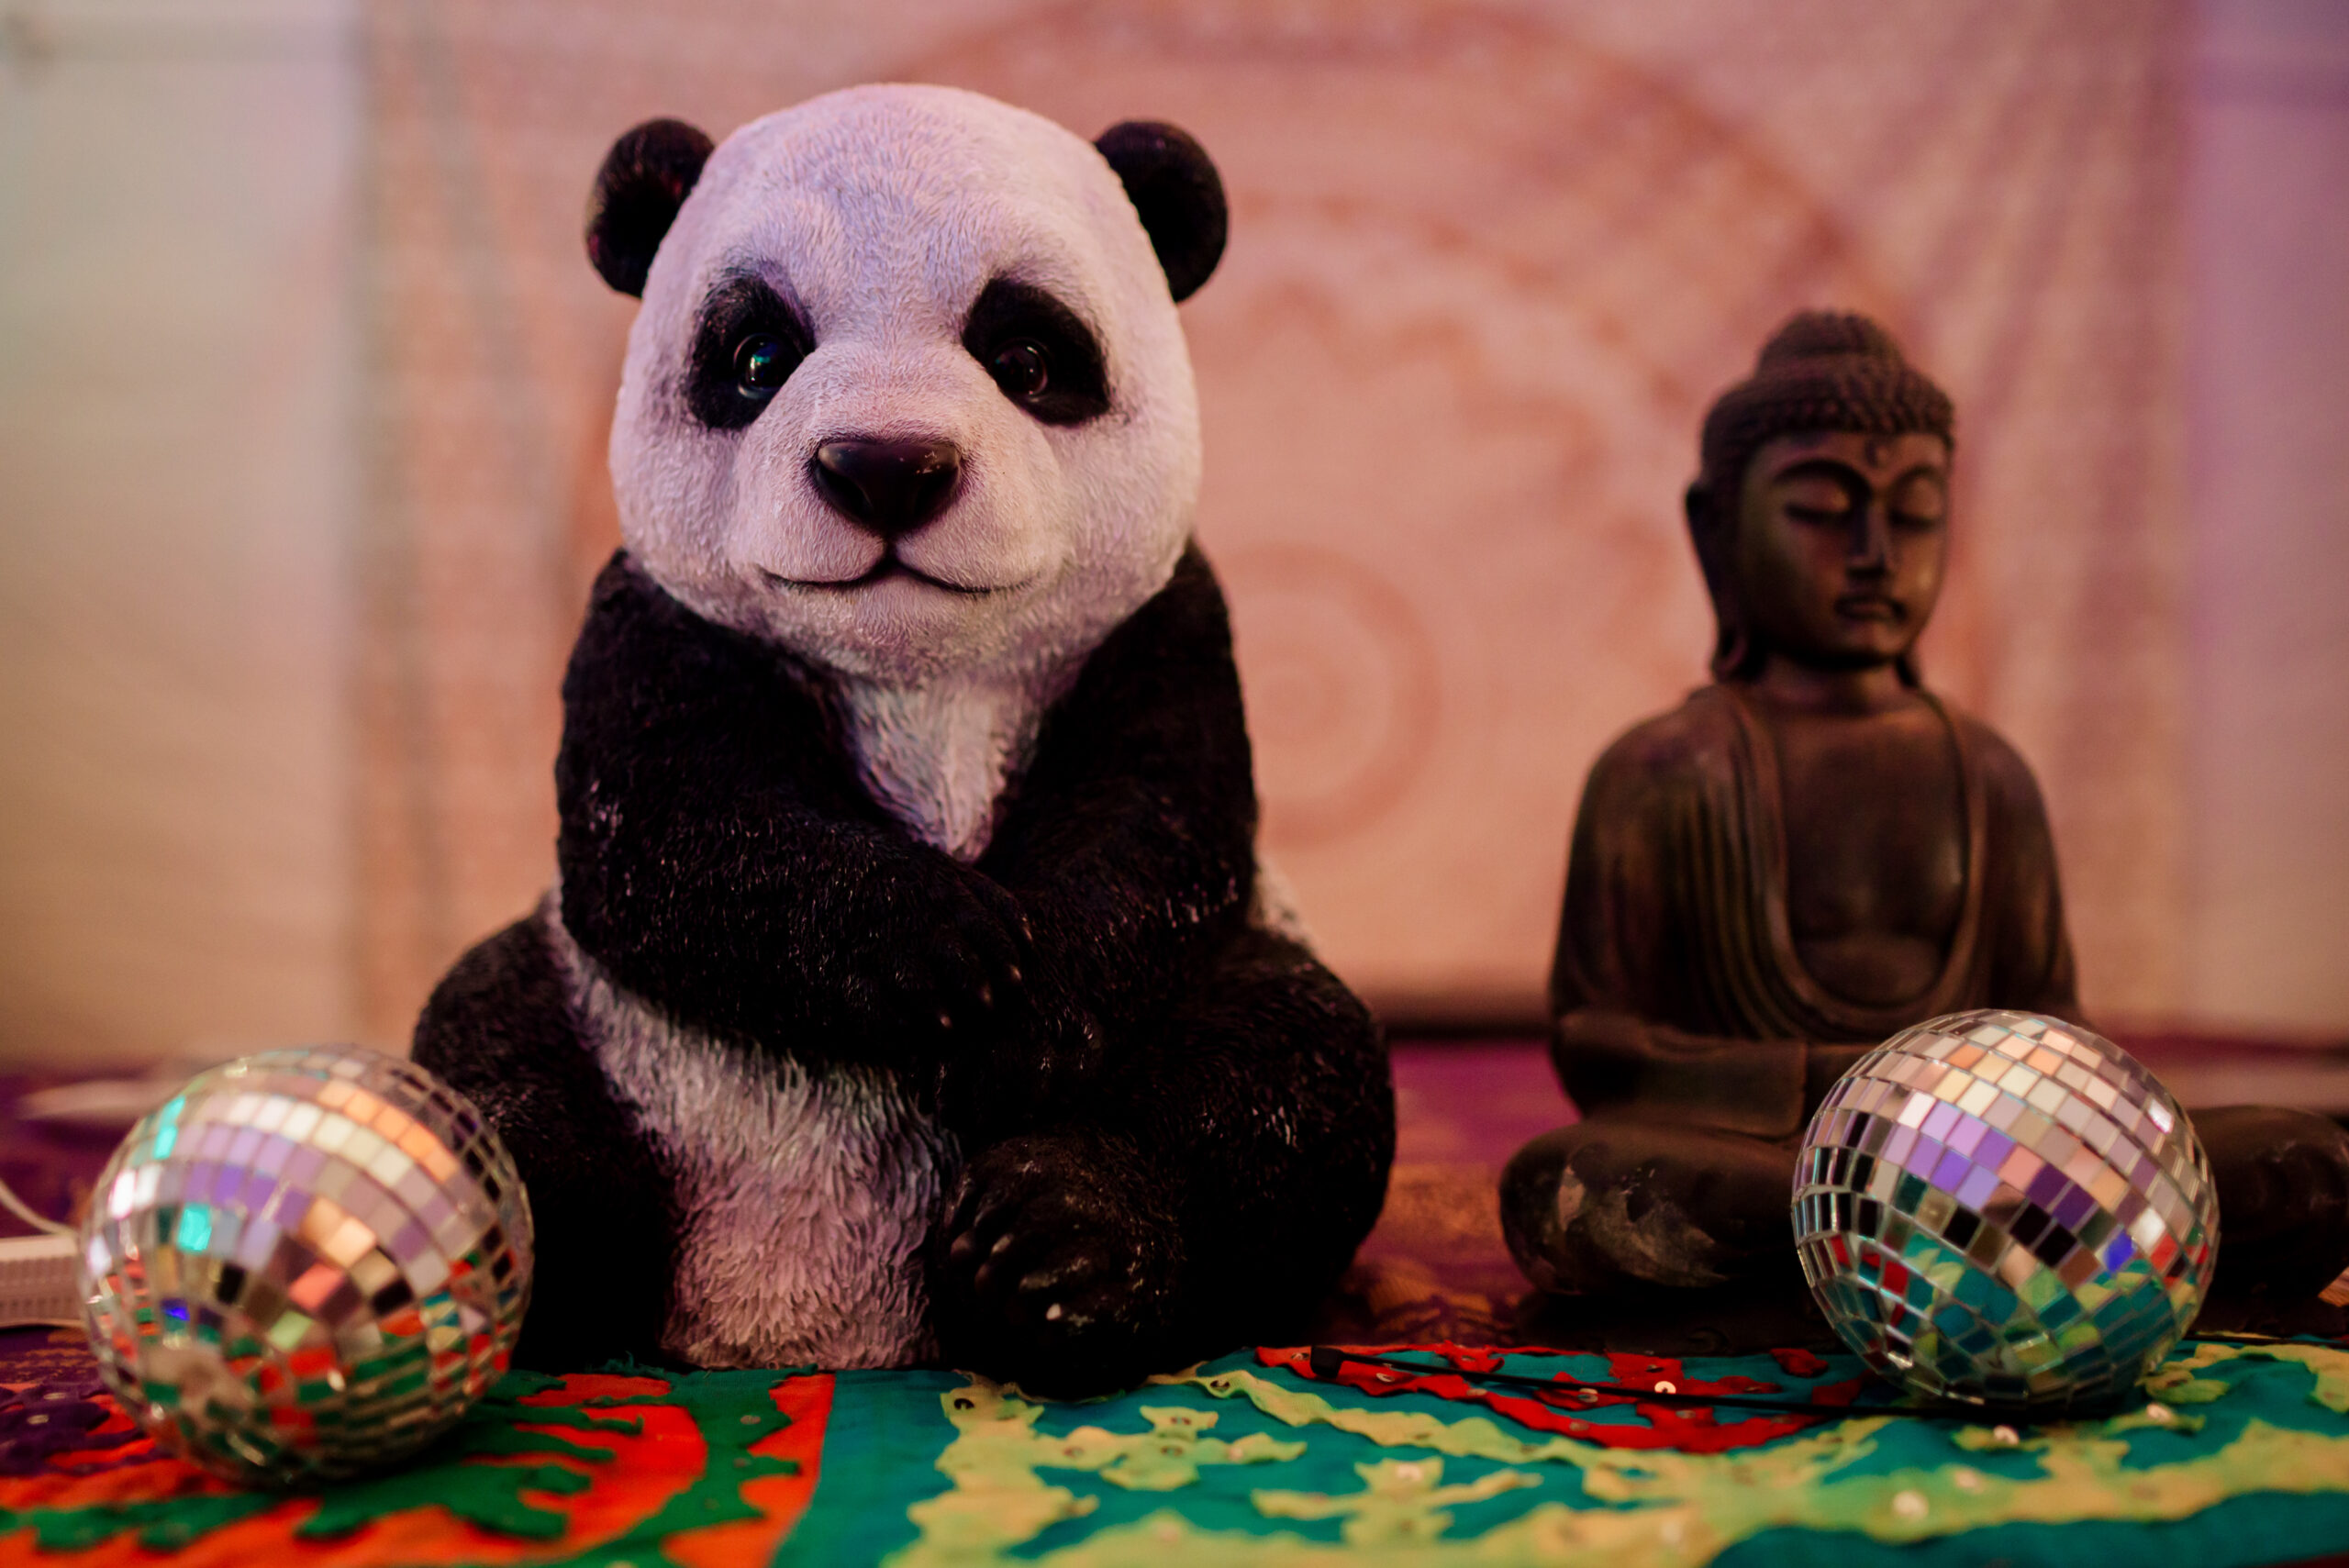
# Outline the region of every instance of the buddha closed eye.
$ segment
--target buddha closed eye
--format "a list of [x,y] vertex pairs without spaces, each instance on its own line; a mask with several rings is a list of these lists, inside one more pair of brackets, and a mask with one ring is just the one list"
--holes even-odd
[[[1947,508],[1946,479],[1937,462],[1911,462],[1886,482],[1882,472],[1895,466],[1888,461],[1871,473],[1841,462],[1812,460],[1779,473],[1773,486],[1778,505],[1792,520],[1814,527],[1845,527],[1860,519],[1880,504],[1888,525],[1912,532],[1932,528],[1944,520]],[[1887,446],[1887,442],[1868,441],[1871,452]]]

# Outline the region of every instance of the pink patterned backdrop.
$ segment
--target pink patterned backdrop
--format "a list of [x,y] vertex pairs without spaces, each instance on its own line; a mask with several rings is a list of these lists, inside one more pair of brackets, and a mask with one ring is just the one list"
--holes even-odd
[[1676,515],[1702,408],[1787,310],[1829,302],[1876,312],[1955,395],[1961,418],[1954,580],[1926,649],[1928,679],[2007,731],[2038,767],[2055,820],[2090,1007],[2145,1017],[2176,1008],[2187,916],[2181,741],[2183,11],[2129,0],[1484,6],[1433,0],[997,4],[954,14],[862,5],[513,0],[367,7],[370,459],[361,539],[357,958],[362,1017],[394,1039],[455,951],[527,906],[550,873],[556,679],[589,574],[615,539],[600,449],[629,311],[584,265],[577,235],[586,180],[613,135],[651,114],[681,114],[716,133],[811,93],[864,79],[950,81],[1029,106],[1087,135],[1133,116],[1183,123],[1217,156],[1233,202],[1233,240],[1221,272],[1187,307],[1208,452],[1199,529],[1232,597],[1265,804],[1265,840],[1332,962],[1400,1018],[1521,1019],[1536,1009],[1580,777],[1607,739],[1701,679],[1708,615]]

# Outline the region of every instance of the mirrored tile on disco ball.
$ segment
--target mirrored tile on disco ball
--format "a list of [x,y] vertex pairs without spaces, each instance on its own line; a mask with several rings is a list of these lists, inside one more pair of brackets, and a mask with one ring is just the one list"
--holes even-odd
[[2158,1084],[2109,1042],[2069,1025],[2012,1013],[1979,1012],[1934,1020],[1901,1034],[1861,1061],[1831,1093],[1806,1135],[1793,1207],[1801,1259],[1823,1309],[1844,1340],[1885,1373],[1931,1396],[2043,1406],[2085,1403],[2125,1392],[2189,1323],[2210,1273],[2218,1234],[2208,1169],[2183,1115]]

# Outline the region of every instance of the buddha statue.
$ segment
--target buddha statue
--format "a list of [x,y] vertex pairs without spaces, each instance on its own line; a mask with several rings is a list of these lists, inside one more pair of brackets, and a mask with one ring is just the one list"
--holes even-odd
[[[2032,772],[2011,745],[1922,684],[1914,647],[1941,590],[1949,539],[1953,405],[1875,322],[1854,314],[1802,313],[1769,339],[1753,373],[1709,410],[1685,512],[1718,623],[1709,684],[1617,740],[1592,768],[1575,829],[1551,987],[1553,1062],[1583,1119],[1526,1145],[1502,1180],[1503,1225],[1518,1263],[1542,1290],[1572,1296],[1776,1281],[1798,1287],[1788,1208],[1797,1140],[1828,1089],[1865,1051],[1905,1027],[1949,1012],[1995,1006],[2082,1020],[2049,823]],[[2323,1117],[2243,1106],[2192,1113],[2219,1181],[2221,1284],[2254,1280],[2311,1296],[2349,1262],[2349,1137]]]

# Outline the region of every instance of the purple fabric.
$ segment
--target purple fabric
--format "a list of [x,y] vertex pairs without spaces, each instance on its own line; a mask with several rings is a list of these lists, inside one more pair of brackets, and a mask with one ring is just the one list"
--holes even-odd
[[[76,1331],[33,1329],[0,1332],[0,1476],[23,1476],[61,1468],[53,1462],[59,1454],[116,1450],[140,1439],[135,1429],[95,1436],[93,1430],[117,1410],[96,1375],[89,1352]],[[97,1459],[62,1467],[71,1474],[114,1467],[114,1462]]]

